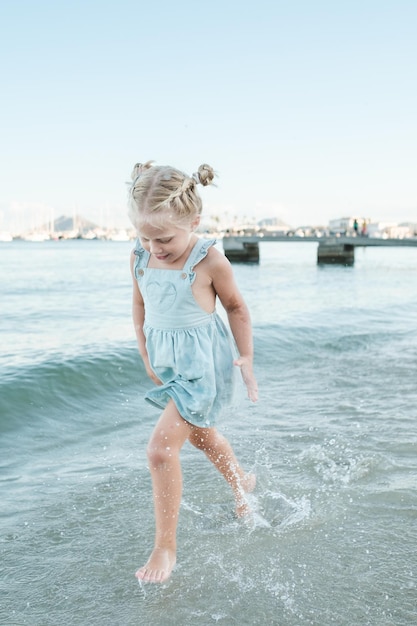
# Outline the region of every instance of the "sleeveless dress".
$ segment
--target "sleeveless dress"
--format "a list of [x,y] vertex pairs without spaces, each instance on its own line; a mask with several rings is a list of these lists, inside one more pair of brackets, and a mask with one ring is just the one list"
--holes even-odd
[[163,409],[172,397],[181,416],[193,425],[206,428],[213,426],[221,411],[232,405],[238,383],[239,368],[233,365],[233,359],[237,357],[237,350],[230,332],[216,311],[210,314],[203,310],[195,300],[191,287],[195,279],[194,268],[207,254],[209,248],[215,244],[215,240],[198,239],[182,270],[148,268],[150,255],[137,240],[135,248],[134,274],[143,297],[145,309],[144,331],[151,368],[163,384],[155,387],[146,393],[145,399],[152,404]]

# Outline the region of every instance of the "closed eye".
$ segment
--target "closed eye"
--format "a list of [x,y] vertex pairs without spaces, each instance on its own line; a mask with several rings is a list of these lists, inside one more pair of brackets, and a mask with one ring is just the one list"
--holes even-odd
[[[166,244],[172,241],[173,237],[169,237],[165,238],[158,238],[152,241],[155,241],[161,244]],[[149,243],[151,241],[150,239],[143,236],[140,236],[141,241],[145,243]]]

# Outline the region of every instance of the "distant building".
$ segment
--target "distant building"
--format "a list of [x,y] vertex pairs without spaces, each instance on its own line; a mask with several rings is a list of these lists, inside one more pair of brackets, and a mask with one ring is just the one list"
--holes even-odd
[[401,227],[407,227],[409,230],[410,235],[408,236],[415,237],[417,236],[417,222],[405,222],[398,225]]
[[407,238],[413,236],[413,232],[408,225],[399,225],[393,222],[384,222],[374,222],[369,224],[368,227],[369,236],[374,237],[385,238],[383,239],[391,238],[395,238],[400,239]]
[[329,230],[330,234],[353,236],[356,235],[365,235],[371,237],[388,239],[386,238],[401,239],[415,236],[417,232],[417,226],[410,224],[398,224],[394,222],[377,221],[373,222],[369,219],[361,217],[345,217],[336,219],[329,220]]
[[362,217],[343,217],[341,218],[333,219],[329,221],[329,227],[330,233],[335,234],[355,234],[355,232],[359,232],[365,222],[366,225],[369,221]]
[[260,220],[257,224],[260,230],[266,232],[280,232],[284,233],[288,232],[291,228],[288,224],[284,223],[280,218],[276,217],[272,217],[266,218]]

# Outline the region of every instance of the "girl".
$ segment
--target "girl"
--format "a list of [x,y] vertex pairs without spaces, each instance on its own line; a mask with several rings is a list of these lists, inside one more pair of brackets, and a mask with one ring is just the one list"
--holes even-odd
[[[147,452],[152,480],[156,528],[154,548],[146,564],[135,573],[140,581],[160,583],[168,579],[176,563],[176,533],[182,490],[182,478],[179,455],[185,440],[202,450],[230,485],[234,493],[237,516],[243,516],[249,511],[243,494],[254,489],[256,476],[243,472],[229,443],[213,426],[220,411],[231,404],[235,366],[239,366],[250,400],[257,401],[257,386],[252,367],[253,349],[250,315],[234,280],[230,264],[224,255],[212,246],[216,242],[198,238],[195,233],[200,221],[202,203],[196,188],[198,183],[209,185],[215,176],[211,166],[202,165],[192,178],[169,166],[152,166],[152,162],[135,165],[132,174],[129,215],[140,237],[130,258],[133,281],[133,319],[140,354],[148,374],[156,386],[145,395],[146,399],[163,410],[149,441]],[[226,327],[214,309],[217,296],[226,310],[239,355],[233,360],[234,346]]]

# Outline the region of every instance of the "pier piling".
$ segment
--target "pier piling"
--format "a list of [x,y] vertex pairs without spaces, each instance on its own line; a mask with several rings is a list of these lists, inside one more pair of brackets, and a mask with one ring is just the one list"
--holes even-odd
[[336,264],[348,266],[352,266],[354,263],[354,246],[350,244],[343,244],[328,242],[323,243],[319,243],[317,254],[317,264]]
[[259,263],[259,246],[258,242],[252,242],[244,241],[238,237],[229,236],[223,238],[223,247],[225,255],[229,260],[231,262]]

